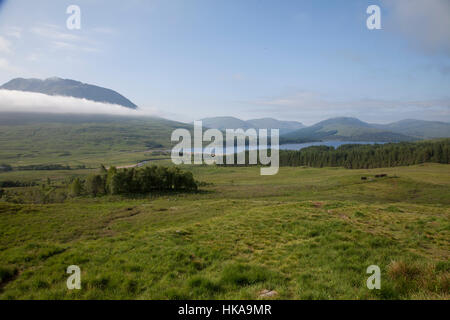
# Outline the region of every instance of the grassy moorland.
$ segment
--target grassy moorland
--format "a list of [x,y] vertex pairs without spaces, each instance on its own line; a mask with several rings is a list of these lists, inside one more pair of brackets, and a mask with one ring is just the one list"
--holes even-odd
[[[260,292],[265,289],[278,292],[272,299],[450,299],[450,165],[425,164],[416,166],[366,170],[351,170],[339,168],[282,167],[278,175],[261,177],[257,167],[184,167],[193,172],[196,179],[205,182],[198,193],[130,197],[108,196],[97,198],[84,197],[65,200],[59,203],[38,204],[0,203],[0,299],[160,299],[261,299]],[[82,269],[81,290],[69,291],[66,287],[66,268],[74,263]],[[368,290],[366,286],[366,267],[374,264],[381,267],[381,290]],[[32,179],[44,178],[47,172],[30,172]],[[68,173],[55,171],[51,179],[60,180]],[[18,172],[0,173],[0,179]],[[386,173],[388,177],[374,178],[378,173]],[[81,175],[87,173],[81,170],[76,173]]]

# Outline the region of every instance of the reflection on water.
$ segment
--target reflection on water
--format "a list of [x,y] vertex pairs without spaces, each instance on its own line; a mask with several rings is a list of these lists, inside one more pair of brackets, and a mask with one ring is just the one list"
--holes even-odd
[[386,142],[370,142],[366,141],[362,142],[346,141],[324,141],[320,142],[313,142],[294,144],[286,144],[280,145],[280,150],[298,150],[312,146],[329,146],[336,148],[342,145],[349,144],[383,144]]

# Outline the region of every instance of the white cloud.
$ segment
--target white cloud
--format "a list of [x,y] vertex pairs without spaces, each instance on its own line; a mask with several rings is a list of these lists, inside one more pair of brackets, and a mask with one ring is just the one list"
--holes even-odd
[[64,31],[64,29],[59,26],[54,25],[50,24],[41,24],[31,28],[30,31],[35,35],[42,38],[46,39],[49,43],[49,44],[53,49],[90,52],[99,52],[98,43],[87,38],[73,33]]
[[6,59],[2,58],[0,58],[0,69],[6,70],[6,69],[10,67],[9,63]]
[[94,114],[126,115],[131,116],[154,116],[158,115],[158,110],[154,108],[147,108],[139,110],[133,110],[118,105],[96,102],[88,100],[71,97],[58,96],[54,96],[38,93],[9,90],[0,90],[0,112],[33,112],[56,113]]
[[312,92],[305,92],[301,91],[291,95],[282,96],[273,98],[264,99],[252,102],[261,105],[289,107],[305,109],[311,108],[316,109],[322,109],[341,107],[368,108],[383,108],[414,107],[420,107],[424,108],[436,106],[450,108],[450,99],[411,100],[394,100],[372,99],[343,100],[328,99]]
[[80,37],[74,34],[67,32],[63,32],[59,26],[52,25],[48,24],[42,24],[44,25],[36,26],[31,28],[31,32],[39,36],[52,39],[54,40],[65,41],[80,41],[81,39]]
[[80,50],[86,52],[98,52],[99,50],[97,48],[85,46],[79,46],[79,45],[61,41],[53,41],[52,44],[53,47],[57,49],[76,50]]
[[12,52],[11,43],[6,39],[4,37],[0,36],[0,53],[2,53],[11,54]]
[[443,53],[450,54],[450,0],[383,0],[387,7],[391,9],[392,15],[387,16],[389,25],[407,36],[410,41],[417,47],[430,53]]
[[112,28],[106,27],[95,27],[97,28],[93,28],[92,31],[101,34],[112,35],[116,33],[116,30]]
[[313,92],[304,91],[247,102],[255,106],[255,113],[264,113],[269,116],[288,118],[292,118],[310,124],[332,117],[348,116],[361,118],[373,122],[390,122],[396,120],[401,120],[407,118],[413,118],[427,120],[450,121],[450,98],[422,100],[394,100],[372,99],[365,99],[343,100],[330,98]]
[[5,35],[6,35],[13,38],[20,39],[21,39],[22,35],[22,29],[18,27],[8,27],[7,29],[6,27]]
[[28,61],[34,62],[38,61],[39,57],[40,56],[36,53],[32,53],[28,55],[27,58]]
[[0,57],[0,70],[6,71],[7,72],[16,73],[20,71],[22,71],[17,68],[10,64],[10,63],[7,59],[3,58]]

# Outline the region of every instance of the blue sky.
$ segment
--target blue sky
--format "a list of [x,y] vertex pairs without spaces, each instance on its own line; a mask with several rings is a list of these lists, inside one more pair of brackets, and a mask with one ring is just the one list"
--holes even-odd
[[[6,0],[0,8],[0,83],[15,77],[30,77],[45,78],[55,76],[83,81],[117,90],[145,110],[171,119],[190,121],[204,117],[229,115],[245,119],[267,117],[299,121],[309,124],[334,116],[353,116],[369,122],[386,122],[409,118],[450,121],[450,0],[415,0],[377,1],[353,0],[339,1],[191,0],[165,0],[161,1],[137,0],[120,1],[92,0],[51,1]],[[366,8],[372,4],[381,6],[381,30],[368,30],[366,26]],[[81,30],[66,29],[66,8],[73,3],[81,7]]]

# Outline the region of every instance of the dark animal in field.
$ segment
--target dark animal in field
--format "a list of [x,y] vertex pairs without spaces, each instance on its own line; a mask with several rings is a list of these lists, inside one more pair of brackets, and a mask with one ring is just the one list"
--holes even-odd
[[379,174],[375,175],[375,178],[378,178],[387,177],[387,174]]
[[363,177],[365,176],[361,177],[361,180],[367,180],[367,177]]

